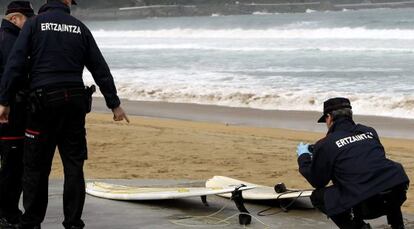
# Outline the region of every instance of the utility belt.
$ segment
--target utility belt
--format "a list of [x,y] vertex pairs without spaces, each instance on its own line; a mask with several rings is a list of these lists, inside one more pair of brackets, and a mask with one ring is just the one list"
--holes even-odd
[[33,91],[29,94],[29,98],[30,106],[32,112],[37,112],[43,110],[48,104],[53,103],[60,102],[69,101],[74,98],[79,97],[84,97],[86,104],[86,113],[90,113],[92,106],[92,96],[96,89],[95,85],[88,87],[59,88],[51,89],[45,88],[37,89]]

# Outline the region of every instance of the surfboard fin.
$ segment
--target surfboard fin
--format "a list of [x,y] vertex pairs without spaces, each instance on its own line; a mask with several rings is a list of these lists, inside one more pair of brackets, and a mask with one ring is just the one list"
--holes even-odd
[[207,201],[207,196],[201,196],[202,203],[207,207],[209,206],[208,202]]
[[250,214],[246,208],[244,204],[244,200],[242,195],[242,191],[239,188],[246,187],[245,185],[241,185],[237,187],[236,187],[234,191],[233,190],[231,199],[235,202],[236,206],[240,212],[241,213],[239,216],[239,221],[240,225],[247,225],[251,224],[251,218]]

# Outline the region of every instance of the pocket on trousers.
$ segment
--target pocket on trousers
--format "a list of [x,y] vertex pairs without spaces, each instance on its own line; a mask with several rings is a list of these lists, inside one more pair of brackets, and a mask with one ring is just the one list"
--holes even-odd
[[0,170],[5,167],[8,163],[12,163],[14,164],[10,166],[16,166],[14,165],[16,158],[21,158],[21,155],[17,155],[23,152],[22,151],[22,144],[23,140],[0,140]]
[[67,137],[66,142],[67,142],[66,146],[65,146],[68,152],[70,152],[70,156],[76,158],[84,160],[88,160],[88,154],[86,136],[86,131],[83,127],[83,129],[76,131],[75,131],[68,136]]
[[47,160],[44,158],[42,158],[42,155],[46,156],[44,150],[45,146],[45,142],[41,137],[40,133],[39,133],[35,131],[26,130],[25,136],[24,147],[24,154],[23,159],[25,166],[27,166],[33,168],[37,168],[42,166],[42,163],[47,163]]

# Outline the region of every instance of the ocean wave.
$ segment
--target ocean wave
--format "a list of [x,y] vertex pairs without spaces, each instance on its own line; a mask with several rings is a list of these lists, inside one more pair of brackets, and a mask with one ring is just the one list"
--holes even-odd
[[249,52],[260,52],[264,51],[283,52],[291,52],[296,51],[313,52],[317,51],[322,52],[384,52],[407,53],[414,53],[414,48],[381,48],[375,47],[371,48],[347,47],[227,47],[211,46],[203,45],[181,44],[157,44],[135,45],[104,45],[106,44],[100,46],[100,48],[105,49],[130,50],[195,50],[226,51]]
[[294,29],[278,28],[261,30],[229,29],[225,30],[221,29],[214,30],[208,29],[182,29],[182,28],[158,30],[115,31],[98,30],[92,32],[96,38],[187,38],[200,39],[204,38],[237,39],[358,39],[381,40],[414,40],[414,30],[402,29],[369,29],[362,27],[354,28],[345,27],[341,28],[326,28],[304,29]]
[[181,86],[175,86],[171,85],[167,88],[160,86],[149,86],[137,87],[130,84],[122,83],[118,83],[118,90],[120,97],[131,100],[144,101],[157,101],[177,103],[184,103],[214,105],[233,107],[253,108],[267,110],[285,110],[308,111],[322,111],[323,101],[329,98],[341,96],[350,98],[353,104],[354,113],[361,115],[370,115],[412,119],[414,116],[414,95],[397,95],[394,93],[387,94],[369,93],[348,93],[317,91],[298,89],[283,89],[257,92],[252,90],[234,89],[227,88],[219,89],[210,89]]
[[305,13],[314,13],[318,11],[311,9],[306,9]]
[[280,13],[271,13],[264,11],[255,11],[257,12],[253,12],[252,15],[277,15]]

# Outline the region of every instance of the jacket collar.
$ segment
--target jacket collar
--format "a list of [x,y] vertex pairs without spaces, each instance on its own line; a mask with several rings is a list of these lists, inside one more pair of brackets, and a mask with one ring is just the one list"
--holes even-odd
[[341,117],[334,121],[334,123],[330,129],[329,128],[328,134],[338,131],[350,131],[354,130],[356,125],[354,121],[351,118],[347,117]]
[[1,23],[1,28],[5,31],[9,32],[16,36],[18,36],[20,32],[20,28],[15,25],[9,21],[5,19],[3,19]]
[[38,13],[40,14],[45,12],[53,10],[57,10],[62,11],[69,14],[71,13],[70,7],[69,7],[63,3],[57,0],[52,0],[54,1],[50,1],[44,5],[40,8]]

